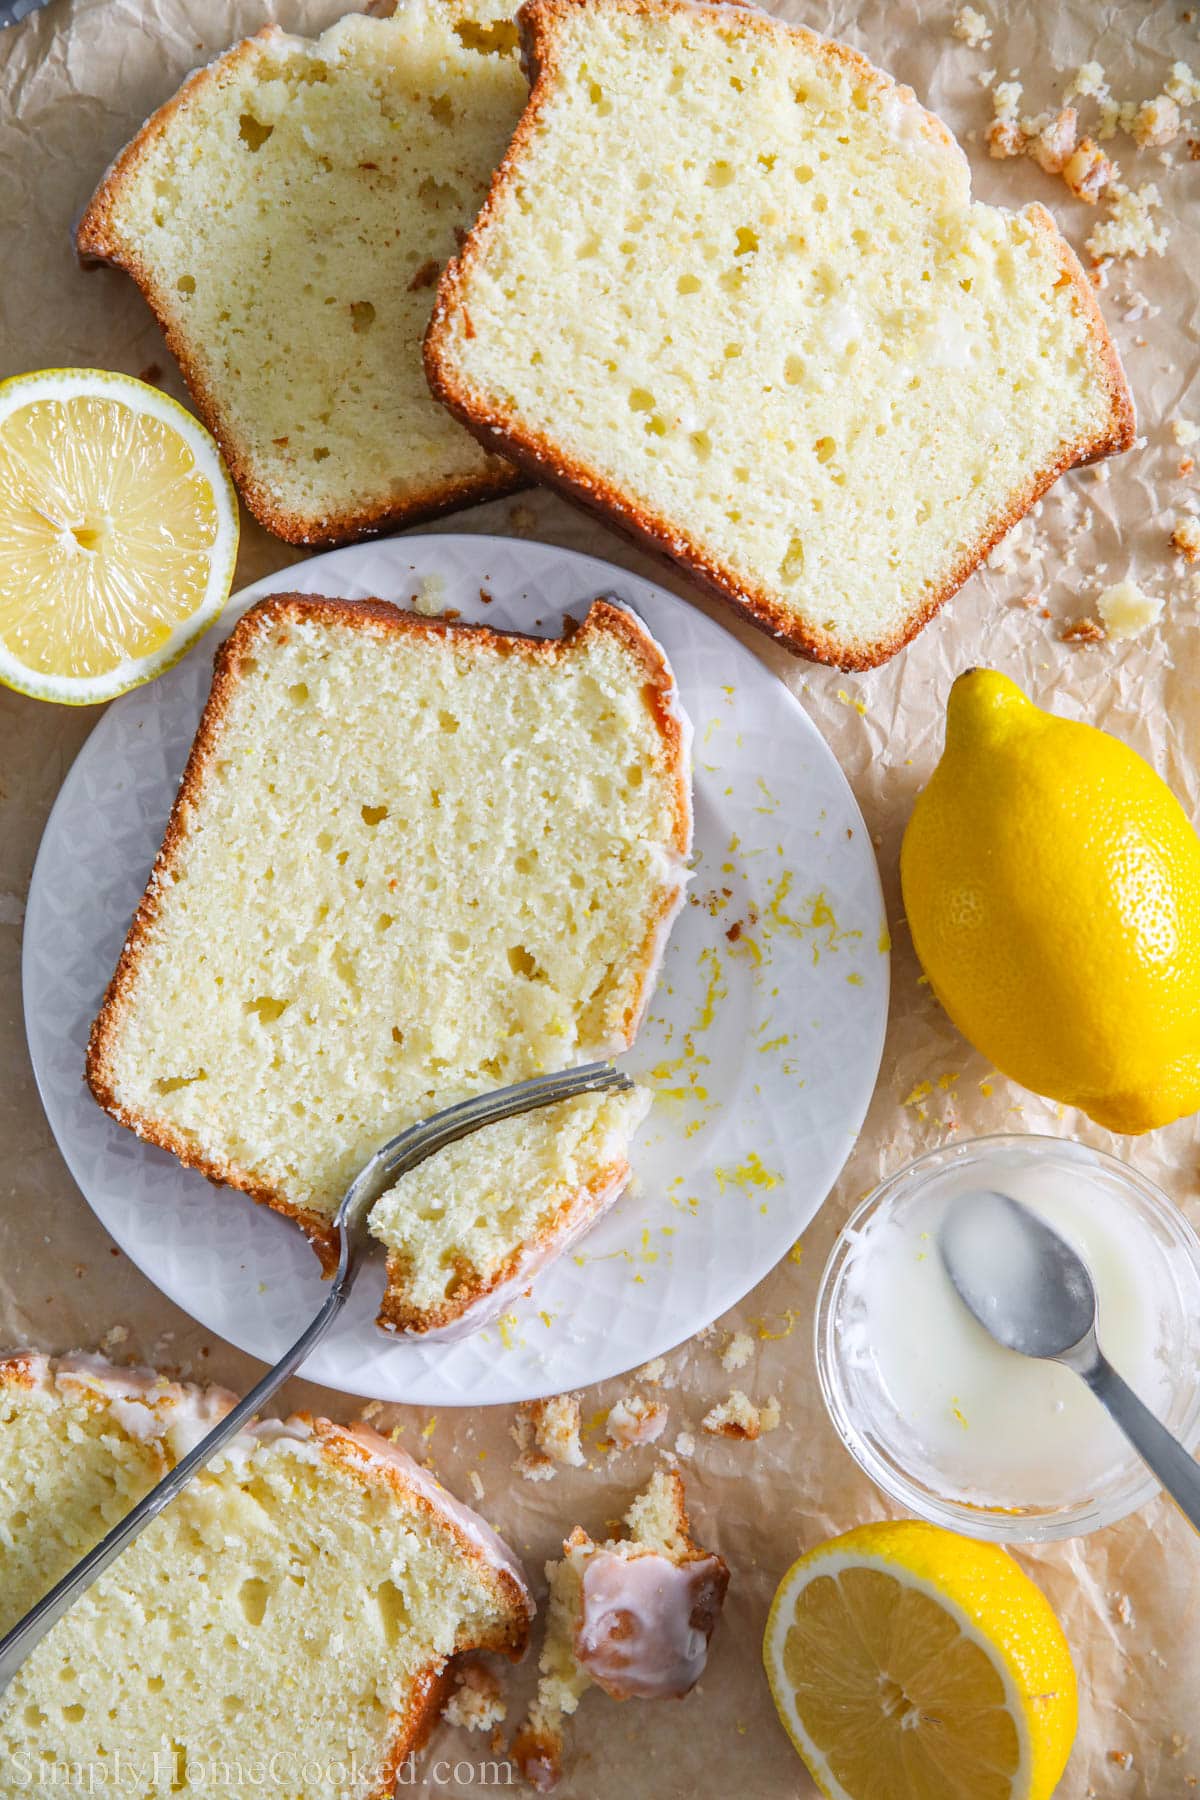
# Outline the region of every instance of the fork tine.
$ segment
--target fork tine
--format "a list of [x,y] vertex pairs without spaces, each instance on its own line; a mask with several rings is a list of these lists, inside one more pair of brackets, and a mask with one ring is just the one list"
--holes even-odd
[[457,1103],[398,1136],[380,1155],[390,1178],[408,1171],[448,1144],[488,1124],[525,1113],[586,1092],[628,1091],[633,1085],[629,1078],[608,1062],[596,1062],[575,1068],[540,1076]]
[[452,1142],[488,1124],[588,1092],[628,1091],[634,1083],[609,1062],[600,1061],[543,1075],[459,1102],[406,1129],[380,1147],[355,1177],[336,1211],[334,1222],[342,1241],[337,1277],[343,1276],[351,1259],[352,1241],[361,1233],[369,1208],[391,1182]]

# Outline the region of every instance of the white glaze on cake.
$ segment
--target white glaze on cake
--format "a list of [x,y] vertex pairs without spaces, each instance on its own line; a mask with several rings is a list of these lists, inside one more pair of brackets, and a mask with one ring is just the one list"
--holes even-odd
[[576,1659],[594,1682],[615,1699],[681,1697],[693,1687],[703,1672],[718,1605],[718,1559],[709,1555],[680,1563],[654,1551],[624,1557],[604,1548],[588,1552],[583,1562],[579,1621],[575,1641]]
[[[116,1423],[133,1438],[141,1442],[164,1441],[173,1462],[181,1460],[236,1403],[236,1396],[221,1387],[200,1388],[172,1382],[148,1369],[117,1367],[98,1355],[79,1352],[55,1361],[39,1352],[18,1352],[0,1360],[0,1382],[7,1376],[44,1392],[79,1393],[103,1403]],[[211,1460],[215,1470],[227,1459],[236,1468],[266,1449],[284,1448],[305,1460],[318,1460],[326,1443],[350,1445],[353,1460],[371,1462],[401,1475],[406,1485],[453,1524],[461,1538],[493,1569],[515,1581],[530,1618],[536,1611],[521,1564],[486,1522],[453,1496],[405,1452],[362,1422],[343,1426],[297,1413],[284,1419],[260,1418],[243,1429]]]
[[[509,1575],[519,1586],[530,1618],[534,1616],[536,1608],[522,1567],[504,1542],[480,1516],[454,1497],[406,1452],[361,1421],[343,1428],[324,1421],[317,1421],[321,1435],[335,1434],[352,1441],[357,1451],[368,1459],[399,1473],[407,1484],[453,1522],[461,1533],[492,1567]],[[288,1423],[301,1423],[305,1421],[293,1420]]]

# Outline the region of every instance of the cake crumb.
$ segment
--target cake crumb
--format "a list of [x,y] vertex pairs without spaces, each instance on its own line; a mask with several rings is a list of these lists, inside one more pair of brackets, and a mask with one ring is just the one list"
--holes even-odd
[[1091,137],[1085,137],[1065,160],[1060,170],[1063,180],[1072,194],[1086,204],[1095,206],[1112,183],[1115,172],[1114,165]]
[[732,1334],[721,1355],[721,1366],[728,1372],[733,1372],[744,1367],[752,1358],[754,1351],[754,1341],[748,1333],[738,1331]]
[[1162,205],[1160,192],[1154,184],[1148,182],[1135,190],[1112,187],[1112,198],[1107,200],[1108,217],[1094,227],[1086,242],[1088,252],[1096,262],[1109,257],[1144,257],[1148,254],[1164,255],[1170,234],[1165,226],[1155,221],[1154,210]]
[[518,1447],[516,1466],[519,1474],[530,1481],[543,1481],[553,1478],[556,1465],[579,1467],[584,1463],[580,1434],[581,1419],[578,1394],[569,1393],[520,1404],[511,1434]]
[[963,5],[955,16],[952,25],[953,34],[972,48],[987,48],[991,41],[991,24],[985,15],[970,5]]
[[1103,589],[1096,605],[1108,637],[1117,640],[1134,638],[1161,618],[1163,610],[1162,599],[1148,595],[1132,580],[1127,579]]
[[1062,628],[1061,637],[1064,642],[1092,645],[1106,641],[1107,634],[1103,626],[1094,619],[1083,617],[1069,623]]
[[432,574],[421,578],[411,602],[413,610],[425,617],[438,616],[443,611],[446,587],[445,578],[439,574]]
[[1105,70],[1099,62],[1092,61],[1079,66],[1076,70],[1064,93],[1064,101],[1068,102],[1075,98],[1094,98],[1099,101],[1108,97],[1109,89]]
[[701,1422],[701,1428],[711,1435],[722,1436],[744,1441],[755,1441],[763,1429],[759,1410],[741,1390],[733,1390],[725,1401],[719,1403],[707,1412]]
[[778,1428],[781,1420],[781,1408],[777,1397],[771,1395],[759,1409],[760,1425],[762,1433],[766,1434]]
[[637,1394],[631,1394],[617,1401],[609,1410],[605,1425],[605,1434],[617,1447],[624,1448],[656,1441],[661,1435],[666,1426],[668,1414],[666,1406]]
[[1171,421],[1171,430],[1174,441],[1179,447],[1186,447],[1200,439],[1200,424],[1178,416]]
[[472,1469],[468,1473],[468,1477],[475,1500],[480,1502],[484,1497],[484,1485],[477,1471]]
[[660,1356],[652,1359],[636,1371],[637,1378],[651,1385],[666,1385],[666,1365],[664,1357]]
[[1108,141],[1120,132],[1131,135],[1138,108],[1138,102],[1134,101],[1119,102],[1107,96],[1099,100],[1100,114],[1100,122],[1097,134],[1102,141]]
[[489,1730],[503,1722],[507,1715],[507,1708],[502,1696],[500,1684],[495,1674],[481,1664],[468,1662],[459,1669],[455,1688],[443,1706],[441,1716],[447,1724],[469,1731]]
[[1020,103],[1022,95],[1022,85],[1015,80],[1008,80],[996,85],[992,93],[994,115],[996,119],[1006,123],[1019,124]]
[[1171,547],[1185,558],[1190,563],[1200,560],[1200,521],[1194,515],[1188,514],[1180,516],[1176,521],[1170,539]]
[[104,1335],[101,1340],[101,1347],[106,1351],[110,1351],[123,1344],[129,1339],[130,1333],[128,1328],[122,1325],[113,1325]]
[[1175,100],[1166,94],[1162,94],[1140,104],[1133,119],[1132,136],[1140,148],[1160,148],[1172,142],[1178,134],[1181,124],[1180,109]]
[[1200,76],[1181,60],[1173,65],[1164,87],[1165,95],[1181,107],[1185,108],[1194,105],[1200,105]]
[[696,1446],[695,1438],[691,1431],[680,1431],[674,1441],[674,1450],[677,1455],[683,1457],[689,1457],[694,1454]]
[[1027,140],[1019,124],[1009,120],[995,119],[984,132],[989,154],[995,160],[1011,159],[1023,155],[1027,147]]
[[1029,147],[1031,154],[1045,172],[1052,174],[1062,174],[1068,161],[1076,150],[1077,130],[1077,115],[1074,108],[1066,106],[1032,137]]

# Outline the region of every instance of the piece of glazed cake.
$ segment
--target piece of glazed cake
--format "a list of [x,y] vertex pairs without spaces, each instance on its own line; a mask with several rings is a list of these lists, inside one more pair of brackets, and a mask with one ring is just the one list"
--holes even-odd
[[691,1538],[682,1479],[673,1471],[658,1471],[624,1517],[628,1536],[598,1544],[579,1526],[565,1540],[563,1560],[547,1564],[550,1601],[536,1697],[511,1753],[527,1780],[539,1791],[550,1791],[561,1776],[564,1720],[575,1712],[586,1689],[596,1685],[615,1700],[683,1698],[700,1679],[730,1577],[726,1563]]
[[[364,1425],[347,1427],[304,1416],[257,1422],[219,1453],[34,1649],[0,1700],[0,1794],[59,1789],[63,1768],[91,1771],[91,1792],[133,1790],[147,1800],[216,1785],[219,1770],[269,1766],[278,1800],[382,1800],[436,1718],[460,1653],[482,1649],[520,1656],[533,1608],[521,1569],[502,1541],[404,1453]],[[0,1361],[0,1632],[8,1631],[228,1410],[235,1398],[81,1356],[58,1361],[24,1353]]]

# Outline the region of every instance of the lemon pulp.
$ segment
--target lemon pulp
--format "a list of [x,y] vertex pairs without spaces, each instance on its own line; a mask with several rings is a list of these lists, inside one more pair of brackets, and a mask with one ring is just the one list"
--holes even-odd
[[915,1520],[862,1526],[802,1556],[784,1576],[772,1606],[762,1648],[767,1675],[780,1718],[821,1790],[831,1800],[1032,1800],[1049,1800],[1069,1755],[1076,1725],[1076,1682],[1065,1640],[1043,1595],[1005,1552]]
[[[961,1792],[977,1800],[1010,1800],[1022,1748],[1000,1675],[984,1651],[962,1634],[938,1602],[881,1571],[859,1567],[814,1579],[799,1594],[784,1646],[783,1667],[794,1692],[797,1711],[809,1737],[823,1748],[831,1773],[849,1794],[870,1794],[885,1768],[894,1772],[880,1792],[921,1796],[942,1794],[950,1768]],[[860,1636],[866,1652],[862,1659],[846,1657],[835,1673],[829,1666],[829,1645]],[[946,1708],[947,1691],[954,1693],[954,1709]]]
[[0,680],[37,697],[73,702],[103,700],[167,668],[217,615],[230,592],[238,538],[236,499],[214,442],[194,418],[167,396],[129,376],[92,370],[50,370],[0,383]]

